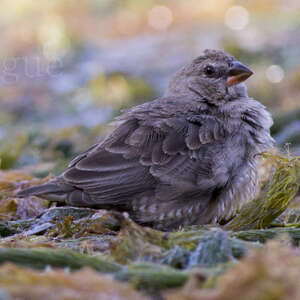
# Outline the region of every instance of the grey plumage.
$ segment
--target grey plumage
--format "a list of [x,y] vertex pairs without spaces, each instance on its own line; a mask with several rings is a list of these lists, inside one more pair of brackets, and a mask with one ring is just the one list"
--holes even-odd
[[273,143],[269,130],[272,123],[271,117],[263,105],[247,96],[246,87],[242,82],[253,73],[224,51],[206,50],[204,54],[177,72],[171,80],[165,96],[150,102],[134,107],[115,120],[117,127],[107,139],[91,148],[74,159],[64,173],[49,183],[21,191],[18,196],[37,195],[51,201],[63,202],[69,205],[112,209],[129,212],[132,218],[140,223],[164,230],[174,229],[182,225],[201,224],[219,221],[230,218],[242,203],[255,196],[258,189],[257,154],[271,148]]

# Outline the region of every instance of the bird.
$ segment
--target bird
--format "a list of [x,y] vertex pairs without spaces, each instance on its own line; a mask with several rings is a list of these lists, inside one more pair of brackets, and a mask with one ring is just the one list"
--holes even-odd
[[114,120],[115,129],[105,139],[74,158],[63,173],[47,183],[23,189],[18,194],[19,198],[33,195],[66,205],[127,212],[132,219],[139,224],[163,231],[177,230],[185,226],[222,223],[233,217],[243,204],[255,197],[259,190],[259,154],[270,150],[274,145],[274,141],[270,134],[270,128],[273,122],[271,115],[261,103],[248,96],[245,82],[253,73],[248,67],[223,50],[206,49],[202,54],[180,69],[171,78],[164,95],[154,100],[132,107]]

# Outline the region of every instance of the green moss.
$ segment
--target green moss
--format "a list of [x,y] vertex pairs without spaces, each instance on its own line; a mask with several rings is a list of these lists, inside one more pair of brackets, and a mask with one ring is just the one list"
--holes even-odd
[[11,262],[19,265],[26,266],[38,269],[44,269],[47,265],[60,268],[67,267],[74,269],[79,269],[83,267],[90,267],[101,272],[108,273],[115,272],[121,270],[121,266],[115,263],[111,262],[95,257],[84,255],[70,250],[64,249],[23,249],[1,248],[0,251],[0,264],[7,262]]
[[0,222],[0,237],[6,237],[14,234],[17,233],[17,230],[16,230],[11,226],[10,225],[8,222]]
[[127,269],[116,274],[115,278],[122,281],[130,281],[137,289],[141,289],[150,292],[168,288],[180,287],[185,283],[189,276],[188,272],[179,271],[172,268],[166,266],[162,266],[155,264],[133,264]]
[[300,184],[300,157],[293,157],[289,155],[285,156],[274,154],[269,154],[265,153],[263,155],[271,160],[275,170],[270,180],[267,184],[263,193],[256,199],[249,202],[242,207],[240,213],[230,222],[224,226],[224,228],[237,231],[240,230],[264,228],[268,227],[280,214],[284,212],[298,191]]

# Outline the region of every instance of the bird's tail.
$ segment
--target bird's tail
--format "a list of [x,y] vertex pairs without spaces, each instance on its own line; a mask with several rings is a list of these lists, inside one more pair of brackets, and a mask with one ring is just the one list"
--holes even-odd
[[67,198],[68,194],[68,191],[64,188],[58,184],[49,182],[44,184],[27,188],[26,188],[22,190],[17,193],[17,197],[24,198],[22,197],[34,196],[38,196],[47,200],[52,201],[61,202],[65,202]]

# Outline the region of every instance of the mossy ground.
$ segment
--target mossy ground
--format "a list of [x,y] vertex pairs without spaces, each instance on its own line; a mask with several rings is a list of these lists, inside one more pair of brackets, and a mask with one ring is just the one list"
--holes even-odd
[[[16,299],[21,295],[26,299],[37,299],[50,292],[59,281],[56,300],[68,297],[75,299],[97,299],[105,295],[118,295],[123,299],[143,299],[149,297],[162,297],[169,299],[239,299],[241,292],[245,291],[245,299],[288,299],[289,288],[293,288],[294,298],[300,297],[300,291],[293,276],[297,276],[300,264],[298,248],[291,246],[299,244],[300,238],[298,202],[295,198],[300,182],[300,159],[289,155],[263,154],[271,166],[270,178],[264,186],[259,197],[246,204],[230,222],[223,226],[193,226],[172,232],[162,232],[141,226],[133,222],[127,215],[111,211],[69,207],[50,207],[49,203],[36,197],[21,199],[14,197],[19,189],[32,185],[40,184],[52,178],[38,179],[20,171],[1,171],[0,176],[0,210],[1,214],[0,229],[0,285],[7,299]],[[271,243],[267,241],[279,235],[288,236]],[[276,260],[281,260],[275,268]],[[78,280],[81,276],[85,277],[82,281]],[[227,284],[233,289],[226,289]],[[69,270],[63,273],[60,269]]]
[[[56,207],[36,197],[17,199],[14,194],[21,188],[42,183],[64,170],[70,160],[77,154],[103,139],[110,130],[106,124],[123,109],[155,98],[163,94],[172,73],[209,47],[225,49],[256,72],[247,82],[249,95],[266,105],[272,113],[275,123],[271,130],[279,148],[290,142],[290,151],[300,156],[299,122],[300,118],[299,100],[300,90],[299,6],[296,1],[213,1],[98,0],[80,1],[60,0],[20,1],[2,0],[0,16],[1,28],[0,75],[0,299],[138,299],[273,300],[300,299],[299,284],[299,264],[300,218],[299,197],[294,197],[299,185],[299,158],[286,155],[267,155],[273,166],[272,175],[259,197],[242,208],[231,222],[224,226],[194,226],[174,232],[161,232],[136,225],[128,216],[109,211],[66,207]],[[226,21],[228,9],[236,5],[244,7],[250,22],[243,30],[231,30]],[[153,19],[161,23],[162,17],[153,15],[155,6],[162,7],[170,21],[169,28],[161,30],[153,27]],[[274,64],[283,74],[280,82],[274,82],[267,75]],[[279,236],[276,241],[268,241]]]

